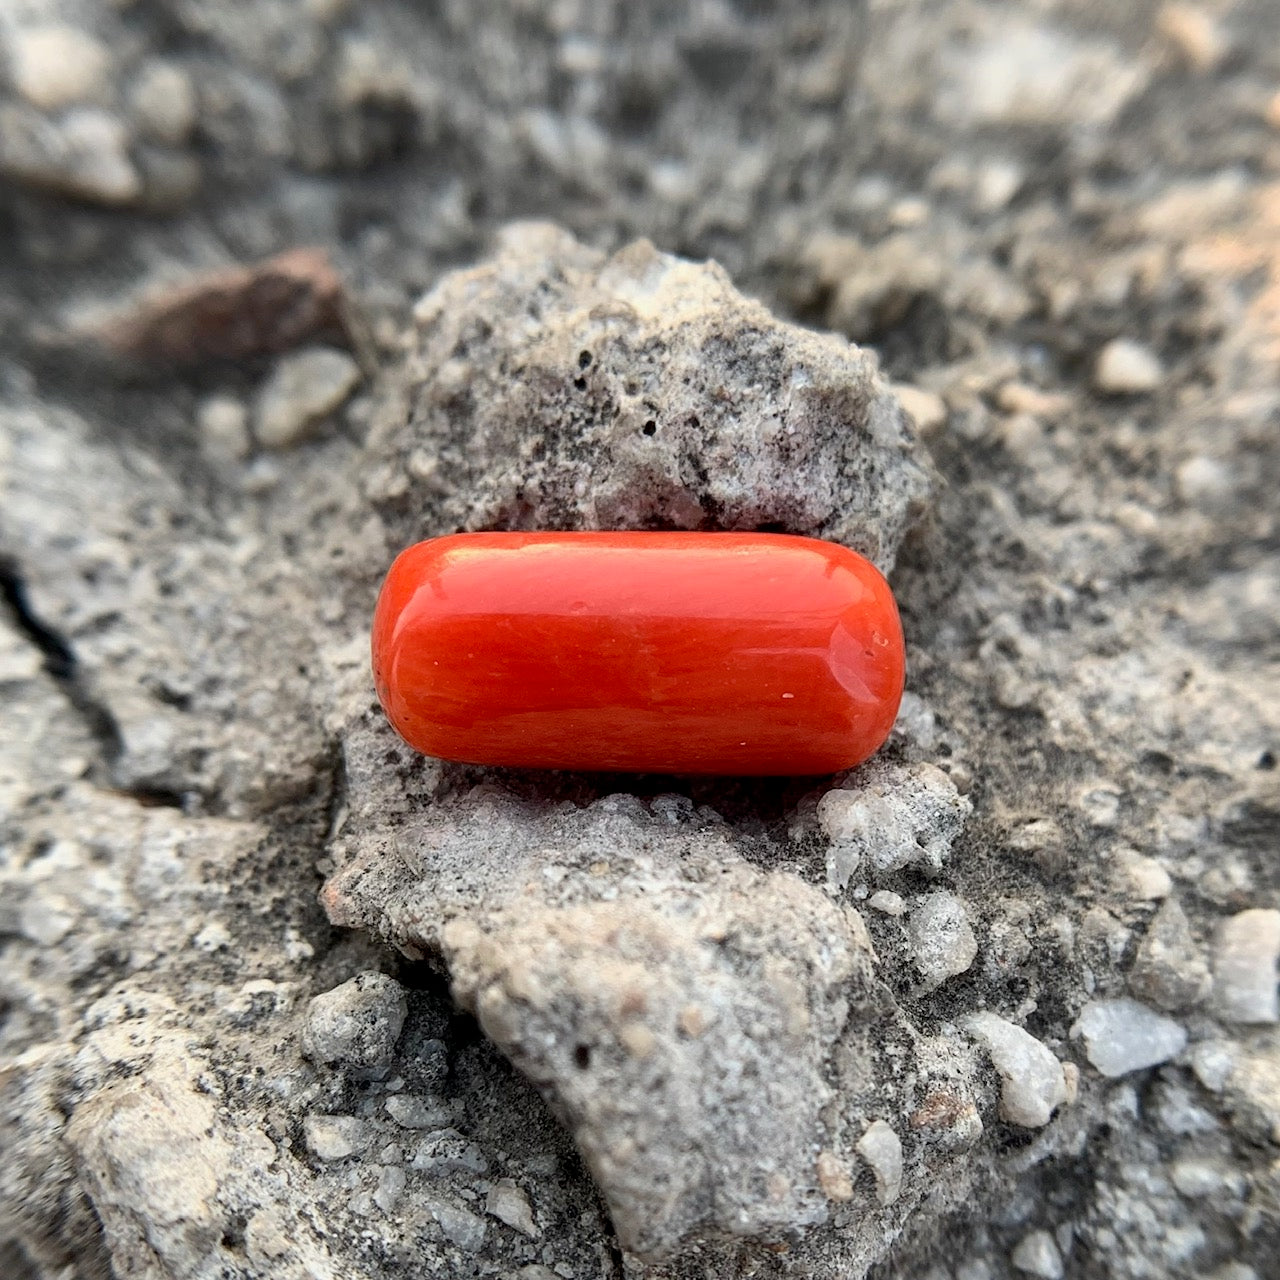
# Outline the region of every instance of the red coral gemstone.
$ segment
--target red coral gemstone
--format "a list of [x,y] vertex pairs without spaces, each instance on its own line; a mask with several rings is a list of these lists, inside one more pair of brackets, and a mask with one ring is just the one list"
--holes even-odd
[[455,761],[515,767],[741,775],[807,775],[839,771],[865,760],[884,743],[896,716],[904,682],[904,646],[896,605],[886,580],[869,561],[845,547],[813,539],[769,534],[605,532],[460,534],[415,544],[397,557],[382,588],[374,620],[372,654],[377,693],[393,725],[408,743],[424,753]]

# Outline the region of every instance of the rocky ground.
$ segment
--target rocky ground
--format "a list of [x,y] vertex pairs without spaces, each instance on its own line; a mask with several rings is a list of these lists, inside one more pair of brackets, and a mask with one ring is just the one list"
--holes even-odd
[[[1271,2],[673,0],[669,3],[25,0],[0,7],[0,981],[0,1273],[21,1280],[121,1277],[914,1278],[1266,1278],[1280,1246],[1279,797],[1280,34]],[[366,633],[380,574],[407,541],[460,527],[777,528],[847,541],[890,570],[909,639],[908,697],[888,749],[853,775],[787,782],[523,774],[440,765],[399,745],[372,701]]]

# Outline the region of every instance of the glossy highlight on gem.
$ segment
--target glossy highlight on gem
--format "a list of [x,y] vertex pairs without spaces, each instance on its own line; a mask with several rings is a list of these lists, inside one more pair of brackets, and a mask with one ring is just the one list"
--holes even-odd
[[376,692],[393,726],[410,745],[428,755],[468,763],[529,768],[736,775],[818,775],[846,769],[871,756],[886,740],[898,711],[904,680],[904,646],[897,609],[887,581],[869,561],[845,547],[815,539],[775,534],[660,532],[520,533],[457,534],[415,544],[399,555],[383,583],[373,625],[372,653]]

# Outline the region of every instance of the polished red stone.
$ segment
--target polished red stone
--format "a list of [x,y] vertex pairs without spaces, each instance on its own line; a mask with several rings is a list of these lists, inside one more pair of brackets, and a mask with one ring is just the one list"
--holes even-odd
[[397,557],[382,588],[373,626],[373,666],[378,695],[393,725],[410,745],[432,756],[480,764],[541,768],[745,775],[819,775],[851,767],[878,750],[894,723],[904,682],[904,647],[896,605],[885,579],[868,561],[844,546],[768,533],[465,533],[415,544]]

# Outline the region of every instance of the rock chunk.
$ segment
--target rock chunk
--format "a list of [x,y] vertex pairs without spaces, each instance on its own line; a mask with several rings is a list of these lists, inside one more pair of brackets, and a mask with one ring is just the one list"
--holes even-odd
[[1187,1044],[1187,1032],[1180,1024],[1131,999],[1121,998],[1087,1003],[1071,1032],[1084,1038],[1086,1054],[1091,1064],[1104,1076],[1117,1077],[1165,1062],[1179,1054]]
[[32,105],[43,111],[55,111],[77,103],[96,101],[104,96],[108,87],[111,60],[107,48],[90,34],[76,27],[59,23],[19,29],[11,40],[11,73],[18,92]]
[[342,405],[360,380],[359,366],[346,352],[326,347],[313,347],[282,358],[260,393],[256,408],[254,428],[257,440],[265,449],[284,449],[299,443],[318,422]]
[[908,934],[912,951],[926,990],[934,990],[949,978],[969,970],[977,954],[977,942],[963,903],[953,894],[945,890],[921,896],[913,907],[908,924]]
[[1208,963],[1200,953],[1183,910],[1175,898],[1168,898],[1154,916],[1140,945],[1129,978],[1129,985],[1137,995],[1166,1010],[1175,1011],[1194,1005],[1206,996],[1210,983]]
[[1055,1109],[1069,1098],[1062,1065],[1049,1049],[1023,1029],[993,1013],[984,1012],[970,1016],[962,1021],[961,1026],[985,1048],[1002,1082],[1001,1115],[1003,1119],[1023,1127],[1034,1128],[1047,1124]]
[[876,1193],[879,1203],[886,1206],[895,1203],[901,1192],[903,1173],[903,1153],[900,1139],[892,1127],[884,1120],[876,1120],[868,1127],[856,1145],[857,1151],[871,1168],[876,1180]]
[[1255,908],[1240,912],[1220,924],[1215,942],[1213,961],[1214,976],[1213,1007],[1218,1016],[1228,1021],[1243,1023],[1273,1023],[1280,1019],[1280,998],[1277,994],[1277,960],[1280,956],[1280,910]]
[[[613,901],[584,900],[558,905],[528,901],[447,925],[442,940],[459,1002],[475,1011],[484,1030],[527,1075],[542,1083],[569,1124],[604,1195],[624,1246],[643,1255],[661,1255],[695,1230],[767,1237],[789,1225],[822,1220],[827,1202],[814,1171],[813,1144],[825,1138],[821,1109],[831,1094],[821,1063],[838,1029],[831,987],[853,974],[860,946],[842,912],[817,891],[786,875],[763,876],[742,866],[718,870],[713,886],[696,887],[666,874],[644,876],[633,890]],[[703,1010],[701,1034],[688,1034],[690,1006]],[[762,1160],[773,1190],[761,1186]]]
[[[783,529],[843,541],[886,569],[928,495],[929,481],[909,420],[876,370],[875,359],[842,339],[786,325],[737,292],[718,265],[677,259],[640,240],[608,258],[548,224],[522,224],[508,230],[493,260],[447,277],[415,309],[420,334],[411,359],[411,410],[384,419],[370,444],[381,461],[368,486],[401,546],[446,528],[510,527]],[[439,506],[439,520],[424,522],[422,511]]]
[[1108,343],[1099,354],[1095,370],[1095,382],[1099,389],[1105,392],[1119,395],[1148,393],[1158,388],[1164,378],[1164,369],[1158,357],[1146,346],[1131,339],[1117,338]]
[[303,1036],[303,1047],[308,1056],[319,1062],[339,1064],[374,1073],[381,1073],[390,1062],[407,1013],[407,1000],[403,989],[392,977],[376,972],[367,972],[313,999],[308,1007]]
[[845,786],[823,794],[817,805],[817,820],[831,843],[827,855],[827,879],[832,887],[843,888],[860,867],[871,879],[878,879],[916,863],[933,872],[940,870],[972,807],[968,800],[960,795],[947,775],[931,764],[908,766],[884,760],[872,760],[848,776]]
[[1027,1234],[1013,1250],[1010,1259],[1016,1271],[1043,1280],[1060,1280],[1064,1273],[1062,1257],[1057,1245],[1051,1234],[1043,1230],[1036,1230]]
[[486,1202],[486,1211],[507,1225],[532,1238],[537,1238],[541,1233],[534,1221],[531,1205],[525,1192],[512,1180],[503,1178],[496,1181],[490,1189]]

